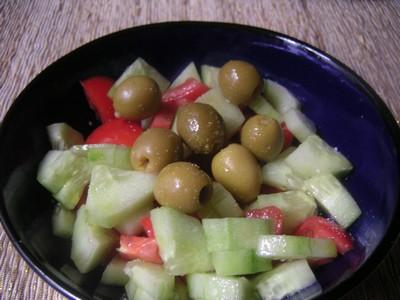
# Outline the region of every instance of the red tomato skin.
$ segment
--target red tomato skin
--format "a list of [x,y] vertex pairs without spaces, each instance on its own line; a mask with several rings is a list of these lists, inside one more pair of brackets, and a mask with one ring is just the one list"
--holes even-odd
[[112,101],[107,94],[110,89],[114,84],[114,80],[108,77],[102,76],[94,76],[81,81],[82,86],[89,104],[92,109],[96,112],[102,123],[105,123],[115,119],[115,112]]
[[141,127],[136,123],[128,121],[121,119],[116,119],[103,124],[98,127],[90,134],[86,140],[86,144],[111,144],[122,145],[130,147],[132,146],[137,138],[143,131]]
[[274,223],[274,234],[278,234],[276,235],[282,234],[283,226],[283,214],[281,210],[278,207],[274,206],[268,206],[263,208],[250,210],[245,212],[247,213],[244,215],[248,218],[270,219],[272,219]]
[[164,264],[159,254],[158,246],[155,239],[147,237],[134,236],[120,235],[120,248],[118,249],[120,256],[127,260],[140,259],[144,261],[150,262],[158,264]]
[[141,219],[141,224],[147,236],[147,237],[151,238],[155,238],[154,231],[151,220],[150,216],[146,216]]
[[310,216],[303,221],[298,227],[295,231],[295,235],[308,237],[315,238],[328,238],[333,240],[339,253],[344,254],[349,251],[353,248],[353,241],[350,235],[342,228],[337,224],[330,220],[319,216]]
[[293,135],[289,129],[287,127],[284,121],[283,123],[282,121],[281,125],[282,131],[283,129],[284,141],[284,145],[282,151],[286,150],[286,149],[292,145],[293,139]]
[[209,90],[209,88],[198,80],[190,78],[183,83],[171,89],[167,90],[164,94],[162,98],[162,105],[161,109],[155,116],[150,126],[152,128],[171,128],[176,112],[180,106],[193,102],[200,96]]

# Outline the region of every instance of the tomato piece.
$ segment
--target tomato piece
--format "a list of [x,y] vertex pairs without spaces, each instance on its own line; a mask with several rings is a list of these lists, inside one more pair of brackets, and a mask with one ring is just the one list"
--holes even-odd
[[114,80],[110,78],[102,76],[96,76],[80,81],[89,104],[91,108],[95,111],[102,122],[104,123],[109,121],[115,119],[114,110],[112,101],[107,94],[110,89],[114,84]]
[[262,185],[261,189],[261,193],[263,194],[267,194],[280,193],[284,191],[278,188],[266,185]]
[[328,238],[333,240],[339,253],[343,254],[347,252],[353,248],[353,241],[350,235],[342,228],[337,224],[330,220],[319,216],[310,216],[303,221],[298,227],[295,231],[295,235],[308,237],[315,238]]
[[120,247],[118,250],[123,258],[130,260],[137,259],[141,259],[145,261],[154,263],[159,264],[164,264],[159,254],[158,246],[155,239],[156,238],[134,236],[120,235]]
[[186,79],[186,81],[179,85],[166,91],[162,98],[162,102],[170,105],[176,108],[187,103],[195,101],[197,98],[209,90],[208,86],[197,80],[193,78]]
[[171,89],[167,90],[164,94],[162,98],[162,106],[159,112],[156,113],[151,123],[150,128],[171,128],[177,109],[181,106],[195,101],[197,98],[209,90],[209,89],[206,85],[195,79],[189,78],[183,83]]
[[161,108],[155,115],[150,125],[151,128],[171,128],[171,127],[173,123],[176,111],[176,109],[167,105],[163,104]]
[[284,121],[283,123],[282,121],[281,125],[282,131],[283,129],[284,141],[284,145],[282,151],[286,149],[290,146],[292,145],[293,139],[293,135],[289,129],[287,127]]
[[155,237],[153,228],[150,216],[146,216],[141,219],[141,224],[147,236],[148,237],[153,238]]
[[114,119],[97,127],[88,137],[86,140],[86,144],[112,144],[123,145],[131,147],[137,138],[142,132],[142,128],[136,123],[124,120],[125,119]]
[[273,221],[274,225],[274,233],[277,234],[282,234],[283,226],[283,214],[281,210],[278,207],[274,206],[268,206],[263,208],[250,210],[246,212],[246,217],[249,218],[269,219]]

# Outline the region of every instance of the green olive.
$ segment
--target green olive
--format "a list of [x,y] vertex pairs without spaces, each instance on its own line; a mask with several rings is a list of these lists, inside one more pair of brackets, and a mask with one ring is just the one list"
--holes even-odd
[[260,191],[262,179],[261,169],[253,155],[252,155],[248,149],[239,144],[231,144],[223,149],[213,157],[211,166],[213,175],[216,181],[220,183],[229,191],[233,194],[238,201],[244,204],[252,201],[256,198]]
[[270,161],[276,158],[283,148],[284,139],[282,130],[280,124],[276,120],[266,116],[256,115],[246,121],[241,130],[240,138],[241,144],[251,151],[259,160],[266,161]]
[[207,104],[197,103],[191,103],[181,107],[177,113],[177,132],[188,146],[192,149],[194,153],[201,154],[210,154],[215,152],[222,148],[225,136],[225,129],[223,121],[221,117],[213,107]]
[[159,109],[161,102],[161,92],[157,83],[151,78],[147,76],[131,76],[118,85],[113,96],[113,105],[116,113],[123,118],[130,120],[140,120],[152,116]]
[[212,192],[212,182],[209,176],[205,172],[201,170],[199,166],[195,164],[187,162],[176,162],[168,165],[162,169],[157,178],[154,189],[154,194],[155,198],[160,205],[171,207],[186,213],[192,213],[198,210],[202,204],[206,203],[211,198]]
[[138,137],[133,146],[131,152],[131,164],[133,169],[148,172],[158,172],[168,164],[174,162],[181,160],[183,157],[183,146],[180,137],[170,130],[163,128],[150,128],[144,132]]
[[218,77],[220,87],[223,94],[229,101],[237,105],[241,104],[246,105],[260,92],[262,84],[262,80],[260,75],[256,68],[251,64],[247,62],[239,60],[231,60],[221,67]]

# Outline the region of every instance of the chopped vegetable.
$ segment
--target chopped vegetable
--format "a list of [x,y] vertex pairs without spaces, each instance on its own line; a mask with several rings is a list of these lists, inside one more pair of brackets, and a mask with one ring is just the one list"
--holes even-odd
[[162,264],[163,262],[159,254],[158,246],[155,239],[148,237],[132,236],[120,235],[120,246],[118,250],[121,256],[129,260],[138,259],[149,262],[157,264]]

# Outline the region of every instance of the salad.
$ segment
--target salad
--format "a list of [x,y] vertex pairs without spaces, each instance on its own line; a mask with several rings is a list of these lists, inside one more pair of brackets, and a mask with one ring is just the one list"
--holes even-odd
[[101,284],[124,287],[129,300],[153,299],[170,300],[193,299],[201,300],[280,299],[284,298],[309,299],[321,294],[322,289],[313,272],[314,268],[330,262],[354,248],[354,241],[346,230],[361,214],[360,208],[339,179],[352,170],[352,164],[339,152],[317,135],[315,124],[300,111],[300,103],[287,88],[269,79],[263,79],[255,66],[246,61],[230,60],[220,68],[207,65],[201,66],[201,77],[194,63],[190,63],[172,83],[140,57],[122,73],[118,80],[100,76],[85,79],[81,83],[89,104],[102,123],[86,138],[66,123],[58,123],[47,126],[52,148],[40,163],[37,179],[52,195],[56,202],[52,222],[54,235],[72,240],[71,259],[80,273],[87,273],[99,267],[104,268]]

